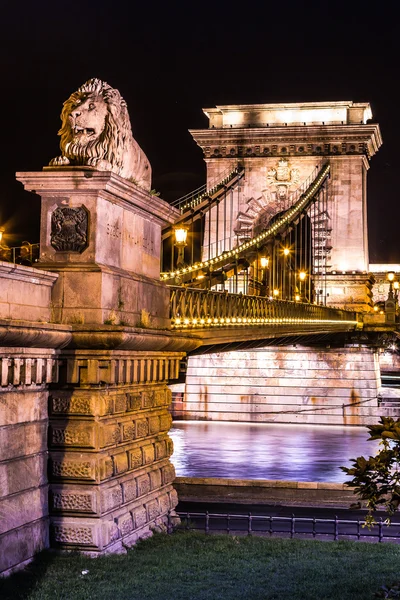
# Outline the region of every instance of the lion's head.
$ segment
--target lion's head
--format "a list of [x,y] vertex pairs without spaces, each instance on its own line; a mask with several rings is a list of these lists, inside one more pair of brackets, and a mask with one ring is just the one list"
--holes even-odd
[[99,79],[90,79],[68,98],[64,104],[61,115],[62,126],[59,132],[61,138],[60,145],[62,156],[51,160],[50,165],[87,165],[95,167],[100,170],[110,170],[125,178],[136,182],[146,189],[150,189],[151,183],[151,171],[149,163],[145,155],[133,137],[126,103],[118,91]]

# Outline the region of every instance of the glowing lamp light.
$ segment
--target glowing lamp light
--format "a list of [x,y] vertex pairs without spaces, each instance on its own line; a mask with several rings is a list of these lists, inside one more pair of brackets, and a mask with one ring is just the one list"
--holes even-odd
[[392,271],[391,271],[387,273],[387,278],[389,282],[393,282],[395,278],[395,273]]
[[278,289],[274,289],[273,292],[274,297],[280,296],[279,295],[279,291]]
[[399,290],[400,286],[400,283],[398,281],[394,281],[393,284],[393,286],[395,290]]
[[298,302],[299,302],[301,298],[299,294],[296,294],[295,297],[295,301]]
[[284,256],[288,256],[290,253],[290,249],[285,247],[283,250],[283,252]]
[[300,271],[299,274],[299,278],[302,282],[303,281],[306,279],[306,272],[302,271]]
[[4,229],[0,228],[0,244],[1,244],[4,232]]
[[187,242],[187,236],[189,227],[187,226],[181,225],[174,228],[175,241],[175,245],[179,247],[185,247]]
[[261,258],[260,256],[260,264],[262,268],[268,268],[269,264],[269,257],[262,256]]

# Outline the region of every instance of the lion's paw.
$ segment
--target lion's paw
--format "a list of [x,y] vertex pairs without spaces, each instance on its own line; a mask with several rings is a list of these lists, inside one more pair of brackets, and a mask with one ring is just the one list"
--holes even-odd
[[67,157],[63,156],[59,156],[52,159],[49,164],[51,166],[62,166],[69,165],[70,163],[69,159]]
[[112,167],[111,163],[106,160],[97,158],[89,158],[87,161],[87,165],[95,167],[99,170],[104,171],[111,171]]

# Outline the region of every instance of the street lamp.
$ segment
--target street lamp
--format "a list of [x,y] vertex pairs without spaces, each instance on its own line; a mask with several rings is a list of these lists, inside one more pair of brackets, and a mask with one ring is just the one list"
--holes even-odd
[[396,301],[394,297],[393,290],[393,284],[395,277],[395,272],[391,271],[387,273],[387,278],[389,282],[389,291],[387,299],[385,302],[385,322],[388,324],[394,324],[396,320]]
[[183,225],[179,225],[174,227],[175,245],[178,250],[177,263],[177,267],[178,267],[184,264],[184,249],[187,244],[187,237],[189,226]]
[[0,244],[1,244],[4,232],[4,229],[2,228],[0,228]]

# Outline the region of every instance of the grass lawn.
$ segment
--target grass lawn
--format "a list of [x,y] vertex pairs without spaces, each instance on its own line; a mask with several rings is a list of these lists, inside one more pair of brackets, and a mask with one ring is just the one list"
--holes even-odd
[[391,584],[400,578],[400,545],[341,541],[337,542],[253,537],[230,537],[226,535],[207,535],[200,533],[178,531],[171,535],[157,534],[147,540],[139,543],[126,554],[90,559],[72,553],[61,555],[49,552],[42,553],[26,570],[0,581],[0,600],[170,600],[263,600],[281,599],[312,600],[353,600],[372,599],[383,584]]

